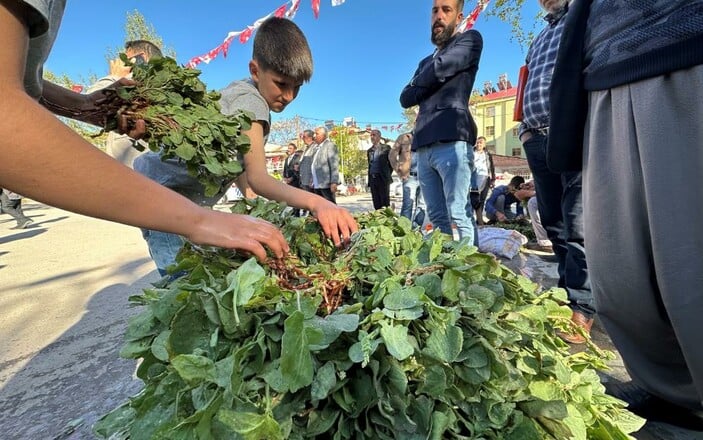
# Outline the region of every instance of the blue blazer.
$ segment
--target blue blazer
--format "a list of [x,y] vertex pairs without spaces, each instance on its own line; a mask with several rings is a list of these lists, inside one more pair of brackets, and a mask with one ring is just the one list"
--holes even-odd
[[477,128],[468,109],[468,104],[478,68],[483,42],[480,33],[473,29],[456,35],[444,47],[421,61],[411,81],[401,93],[400,102],[404,109],[419,104],[419,113],[416,120],[412,146],[412,150],[438,142],[467,141],[471,146],[476,142]]

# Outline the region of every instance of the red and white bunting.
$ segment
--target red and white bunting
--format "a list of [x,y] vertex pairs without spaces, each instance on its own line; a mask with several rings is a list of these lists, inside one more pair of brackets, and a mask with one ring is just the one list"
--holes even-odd
[[481,12],[485,9],[488,4],[490,0],[479,0],[478,4],[470,14],[465,17],[463,21],[459,24],[458,29],[459,32],[464,32],[472,28]]
[[[251,25],[241,31],[230,32],[222,43],[205,54],[194,57],[185,64],[185,67],[192,68],[203,62],[208,63],[218,56],[221,52],[226,58],[228,49],[235,37],[239,37],[239,41],[243,44],[247,42],[263,21],[272,16],[283,17],[290,19],[294,18],[300,5],[300,0],[290,0],[278,8],[273,12],[257,20]],[[479,14],[485,9],[490,0],[479,0],[477,5],[474,9],[459,25],[459,32],[463,32],[472,28],[478,18]],[[311,5],[314,17],[318,19],[320,8],[320,0],[311,0]],[[331,0],[332,6],[341,6],[346,0]]]
[[[284,17],[292,20],[295,16],[300,5],[300,0],[291,0],[278,8],[273,12],[257,20],[251,25],[247,26],[247,28],[241,31],[230,32],[222,43],[205,54],[194,57],[184,65],[188,68],[193,68],[202,62],[209,63],[221,53],[226,57],[228,48],[235,37],[238,37],[240,43],[244,44],[248,41],[261,24],[265,20],[272,16],[280,17]],[[312,8],[315,19],[319,18],[320,0],[312,0]],[[345,2],[343,0],[332,0],[333,6],[338,6]]]

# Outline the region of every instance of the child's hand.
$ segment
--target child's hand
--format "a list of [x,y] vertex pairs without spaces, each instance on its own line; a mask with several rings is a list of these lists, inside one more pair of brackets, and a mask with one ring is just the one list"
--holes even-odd
[[267,259],[265,247],[269,249],[276,258],[281,258],[289,252],[289,246],[279,229],[267,221],[246,215],[231,214],[207,209],[203,209],[204,213],[202,220],[193,226],[193,232],[186,237],[194,243],[235,249],[251,253],[261,262]]
[[352,234],[358,231],[358,226],[355,220],[347,210],[327,200],[320,197],[316,204],[311,211],[320,224],[326,236],[330,237],[336,246],[341,246],[342,242],[348,243]]

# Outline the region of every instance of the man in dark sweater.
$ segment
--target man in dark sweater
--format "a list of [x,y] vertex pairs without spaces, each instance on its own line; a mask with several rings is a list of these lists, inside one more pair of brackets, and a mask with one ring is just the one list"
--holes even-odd
[[[630,409],[644,417],[703,431],[703,351],[700,340],[703,305],[703,229],[699,226],[703,213],[703,192],[696,188],[693,180],[703,169],[703,0],[575,0],[562,40],[551,92],[553,114],[548,158],[551,166],[561,169],[576,168],[583,162],[584,217],[588,265],[599,317],[623,359],[633,381],[628,387],[612,387],[613,394],[629,402]],[[574,139],[583,139],[582,152],[572,146]]]

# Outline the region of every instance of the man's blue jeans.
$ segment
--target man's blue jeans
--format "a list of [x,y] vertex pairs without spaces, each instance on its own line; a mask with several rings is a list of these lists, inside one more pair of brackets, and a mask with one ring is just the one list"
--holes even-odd
[[148,246],[149,252],[156,265],[158,272],[162,277],[167,275],[166,267],[176,263],[176,257],[184,243],[184,239],[180,236],[176,234],[168,233],[146,229],[142,229],[142,234]]
[[593,295],[591,291],[585,255],[581,172],[555,173],[548,169],[546,162],[547,135],[534,134],[523,145],[534,180],[541,222],[552,244],[554,252],[558,259],[559,286],[567,290],[571,308],[590,318],[595,312]]
[[430,221],[434,228],[453,236],[452,223],[456,225],[460,239],[469,238],[469,244],[478,244],[476,228],[469,196],[473,165],[473,149],[465,140],[445,143],[436,143],[417,149],[418,159],[418,176],[425,201]]
[[405,217],[411,220],[414,227],[421,227],[424,221],[425,213],[425,205],[417,175],[410,174],[403,183],[403,200],[400,215]]

